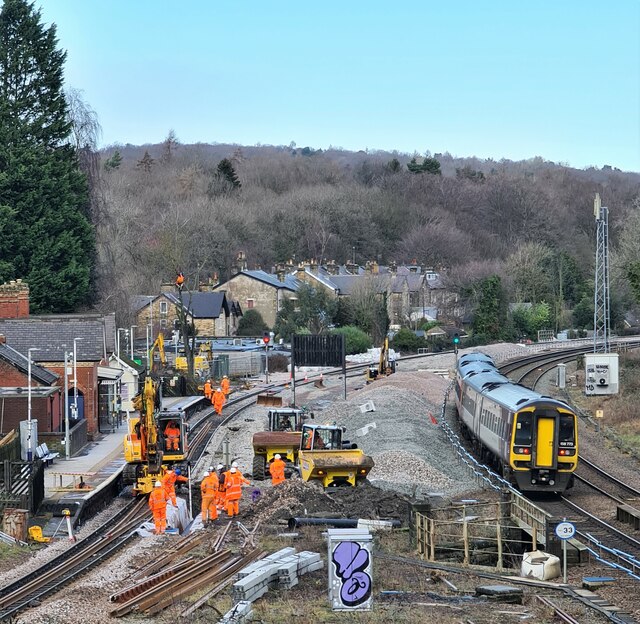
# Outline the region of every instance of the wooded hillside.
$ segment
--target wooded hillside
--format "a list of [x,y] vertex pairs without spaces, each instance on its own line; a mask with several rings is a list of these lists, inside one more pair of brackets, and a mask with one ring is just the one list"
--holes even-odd
[[[511,301],[548,301],[559,296],[571,307],[577,304],[592,280],[595,245],[594,196],[597,191],[610,210],[611,248],[626,247],[626,265],[639,259],[640,255],[625,239],[625,224],[632,224],[640,206],[640,175],[610,168],[578,170],[537,159],[519,162],[453,158],[439,153],[425,160],[404,154],[352,152],[335,149],[324,151],[291,146],[180,145],[172,131],[163,144],[150,146],[120,146],[103,151],[97,228],[101,301],[124,312],[130,294],[156,292],[163,281],[171,280],[181,269],[193,285],[217,273],[222,280],[230,275],[237,252],[245,251],[250,267],[259,266],[266,270],[286,259],[334,259],[338,262],[376,260],[380,263],[411,261],[446,270],[450,282],[465,290],[489,275],[501,275]],[[433,160],[440,164],[440,172],[421,171]]]

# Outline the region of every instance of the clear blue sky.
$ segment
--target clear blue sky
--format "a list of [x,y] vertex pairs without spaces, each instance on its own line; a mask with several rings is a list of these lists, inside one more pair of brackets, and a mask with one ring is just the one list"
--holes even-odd
[[61,47],[67,50],[66,86],[83,90],[85,99],[98,114],[103,130],[102,144],[161,142],[172,127],[182,143],[290,144],[317,148],[374,149],[445,152],[458,156],[522,159],[538,156],[575,167],[612,165],[625,170],[640,171],[640,2],[636,0],[477,0],[398,2],[273,0],[226,2],[219,0],[36,0],[46,23],[56,22]]

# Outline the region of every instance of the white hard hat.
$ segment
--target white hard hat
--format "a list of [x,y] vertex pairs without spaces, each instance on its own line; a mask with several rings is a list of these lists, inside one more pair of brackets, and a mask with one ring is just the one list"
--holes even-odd
[[224,375],[223,378],[227,378],[227,375]]
[[281,459],[281,455],[279,454],[275,454],[275,459]]
[[223,464],[218,464],[216,468],[216,470],[220,470],[224,468]]
[[233,466],[230,470],[231,473],[236,473],[237,471],[238,470],[234,467]]
[[221,388],[219,386],[217,389],[218,392],[221,392]]
[[155,483],[155,487],[161,487],[162,485],[161,481],[157,480]]
[[210,473],[207,471],[205,471],[203,475],[203,477],[208,477]]
[[214,467],[213,466],[209,466],[209,472],[213,472],[214,471]]
[[237,461],[233,461],[231,465],[233,467],[237,468],[239,465]]

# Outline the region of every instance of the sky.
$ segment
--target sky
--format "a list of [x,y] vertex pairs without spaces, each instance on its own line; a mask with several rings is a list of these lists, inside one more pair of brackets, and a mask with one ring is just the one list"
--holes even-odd
[[330,146],[353,150],[384,150],[423,154],[449,152],[454,156],[520,160],[537,156],[578,168],[607,165],[640,173],[640,2],[636,0],[474,0],[401,2],[349,0],[316,2],[280,0],[222,2],[210,0],[34,0],[46,24],[56,23],[60,47],[67,50],[66,87],[82,90],[84,99],[97,113],[103,131],[101,145],[160,143],[172,128],[182,143],[221,143],[306,146],[325,149]]

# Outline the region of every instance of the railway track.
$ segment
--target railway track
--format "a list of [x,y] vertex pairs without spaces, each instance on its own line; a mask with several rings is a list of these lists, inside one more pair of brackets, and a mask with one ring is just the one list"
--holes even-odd
[[131,500],[124,510],[119,511],[105,523],[88,536],[49,562],[0,590],[0,621],[5,621],[51,594],[67,586],[72,581],[108,559],[132,538],[140,523],[151,517],[145,498],[137,500]]
[[[583,456],[579,454],[579,474],[575,474],[575,478],[591,488],[610,498],[620,504],[627,504],[637,501],[640,505],[640,491],[624,482],[587,459]],[[606,488],[607,484],[609,488],[616,488],[615,494]]]

